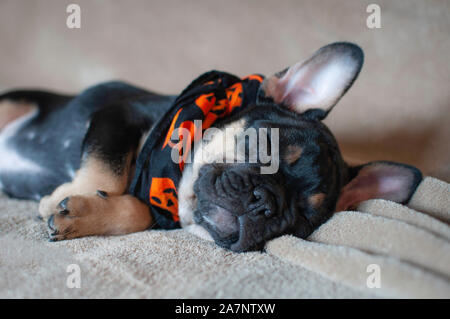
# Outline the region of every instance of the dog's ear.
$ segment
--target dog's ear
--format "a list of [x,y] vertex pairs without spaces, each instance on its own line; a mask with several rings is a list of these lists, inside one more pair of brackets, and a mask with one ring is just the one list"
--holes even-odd
[[354,206],[363,201],[371,199],[384,199],[393,201],[404,204],[408,202],[422,179],[422,173],[416,168],[409,165],[383,161],[378,161],[355,167],[349,168],[350,181],[342,190],[336,207],[336,211],[342,211]]
[[317,114],[316,118],[323,119],[350,87],[358,75],[363,64],[364,56],[362,49],[356,44],[342,42],[330,44],[318,50],[312,57],[268,78],[263,82],[262,87],[265,97],[272,98],[275,103],[283,105],[299,113],[303,113],[313,109],[315,111],[310,113]]

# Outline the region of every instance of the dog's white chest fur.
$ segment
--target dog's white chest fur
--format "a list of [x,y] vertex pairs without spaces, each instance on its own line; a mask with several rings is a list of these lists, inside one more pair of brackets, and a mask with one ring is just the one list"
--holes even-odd
[[[33,173],[40,173],[44,169],[39,165],[31,160],[23,157],[18,153],[16,149],[12,148],[9,144],[10,139],[16,135],[21,129],[23,127],[37,115],[38,111],[35,110],[15,120],[4,127],[0,134],[0,173],[16,172]],[[1,181],[0,186],[1,188]]]

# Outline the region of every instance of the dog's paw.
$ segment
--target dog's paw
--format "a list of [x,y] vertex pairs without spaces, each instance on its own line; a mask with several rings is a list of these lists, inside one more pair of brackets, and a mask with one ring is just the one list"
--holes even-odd
[[90,217],[91,209],[88,198],[81,196],[65,197],[56,207],[56,212],[50,215],[47,221],[48,232],[50,241],[56,241],[81,237],[90,235],[90,230],[92,227],[92,222]]

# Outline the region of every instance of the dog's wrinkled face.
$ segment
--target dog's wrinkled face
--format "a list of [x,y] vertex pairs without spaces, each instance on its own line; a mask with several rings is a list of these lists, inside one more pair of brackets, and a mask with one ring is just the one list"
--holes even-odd
[[[243,118],[244,132],[254,128],[279,128],[278,140],[279,166],[277,172],[270,174],[261,174],[261,167],[268,167],[269,164],[253,163],[220,163],[204,164],[199,168],[198,177],[194,185],[194,189],[197,200],[197,207],[194,213],[194,221],[205,228],[219,245],[238,251],[261,248],[265,241],[282,234],[291,233],[304,237],[310,230],[304,215],[317,215],[324,219],[334,208],[341,185],[342,175],[345,170],[337,145],[329,131],[319,122],[302,119],[273,105],[258,105]],[[221,147],[215,141],[224,139],[221,133],[208,143],[214,144],[215,151]],[[225,145],[236,152],[239,142]],[[236,142],[242,137],[234,135]],[[247,153],[250,147],[247,140]],[[258,138],[267,138],[265,135]],[[271,116],[267,116],[269,111]]]
[[[370,168],[351,182],[348,194],[342,195],[341,191],[352,173],[343,161],[337,144],[332,134],[321,121],[349,88],[359,73],[363,62],[363,53],[359,47],[348,43],[335,43],[320,49],[308,60],[266,79],[261,86],[261,96],[256,105],[251,106],[237,118],[230,118],[210,136],[204,139],[201,152],[195,152],[193,163],[184,179],[194,181],[194,192],[184,204],[180,198],[180,216],[183,220],[185,207],[191,207],[194,222],[205,229],[217,244],[235,251],[244,251],[261,249],[267,240],[285,234],[292,234],[305,238],[333,213],[337,204],[346,208],[358,201],[380,195],[402,201],[410,195],[406,189],[413,184],[414,176],[404,166],[376,165],[374,170]],[[270,164],[260,154],[261,141],[265,141],[271,158]],[[251,130],[257,132],[258,145],[252,145],[246,137]],[[257,149],[257,161],[248,161],[252,149]],[[236,157],[241,151],[246,161],[236,163]],[[395,175],[404,183],[392,182],[389,178]],[[189,189],[182,180],[179,193]],[[268,166],[277,168],[264,174],[262,169]],[[341,204],[337,203],[339,196],[345,199]],[[267,135],[261,134],[260,128],[266,129]]]

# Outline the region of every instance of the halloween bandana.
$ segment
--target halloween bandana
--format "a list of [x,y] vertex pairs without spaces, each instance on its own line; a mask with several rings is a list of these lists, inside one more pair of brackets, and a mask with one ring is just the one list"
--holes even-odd
[[[211,71],[202,75],[191,83],[177,98],[165,116],[155,125],[145,143],[137,159],[135,175],[130,187],[130,193],[149,205],[158,227],[166,229],[179,228],[178,203],[178,194],[177,190],[187,156],[195,141],[202,134],[195,134],[212,126],[219,119],[235,114],[256,101],[258,90],[263,79],[261,75],[251,75],[241,79],[233,75],[217,71]],[[178,161],[173,161],[171,155],[174,148],[179,156]],[[175,130],[178,138],[173,139]]]

